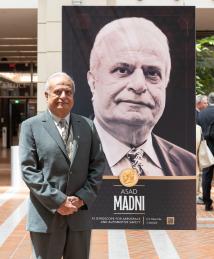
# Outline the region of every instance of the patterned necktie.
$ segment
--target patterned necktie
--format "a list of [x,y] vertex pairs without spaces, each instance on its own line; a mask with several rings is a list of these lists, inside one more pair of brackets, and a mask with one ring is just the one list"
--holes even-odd
[[61,119],[59,122],[59,125],[61,129],[61,134],[64,144],[66,145],[68,135],[67,130],[68,130],[67,127],[67,121],[65,119]]
[[70,160],[72,159],[72,144],[73,136],[70,131],[69,133],[68,131],[68,127],[67,122],[65,119],[62,119],[59,121],[59,125],[61,129],[61,135],[66,148],[67,153]]
[[128,155],[126,155],[129,160],[131,163],[132,167],[136,169],[138,171],[139,175],[145,175],[143,168],[143,159],[144,151],[141,149],[132,148],[127,154]]

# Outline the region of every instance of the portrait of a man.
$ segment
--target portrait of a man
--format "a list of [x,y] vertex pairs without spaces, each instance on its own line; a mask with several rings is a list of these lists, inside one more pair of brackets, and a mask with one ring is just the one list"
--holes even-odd
[[[72,111],[93,120],[105,154],[105,167],[103,171],[103,181],[96,204],[93,208],[93,227],[100,229],[152,229],[195,229],[196,224],[195,215],[195,112],[195,50],[195,14],[194,7],[148,6],[64,6],[62,12],[62,67],[64,71],[71,75],[78,84],[75,94],[76,101]],[[127,197],[144,200],[145,206],[137,207],[126,206]],[[167,218],[170,214],[176,220],[174,225],[167,225]],[[157,217],[161,219],[154,225],[149,219]],[[133,224],[133,217],[137,220]],[[108,218],[112,220],[102,220]]]
[[90,55],[90,68],[87,74],[88,83],[92,94],[92,101],[95,117],[94,122],[102,143],[107,162],[104,174],[118,176],[123,169],[134,167],[137,170],[139,175],[156,176],[186,176],[195,174],[195,159],[193,154],[186,150],[160,137],[153,133],[153,129],[161,117],[165,108],[166,90],[170,79],[171,63],[170,51],[166,35],[150,20],[140,17],[127,17],[114,20],[103,27],[98,33],[95,39]]

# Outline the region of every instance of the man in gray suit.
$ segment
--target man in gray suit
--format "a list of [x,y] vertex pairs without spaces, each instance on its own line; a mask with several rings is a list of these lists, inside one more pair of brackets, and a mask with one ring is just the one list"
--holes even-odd
[[127,17],[115,20],[105,25],[99,32],[96,37],[90,56],[90,69],[87,75],[89,84],[92,94],[92,99],[95,116],[95,125],[101,140],[103,148],[108,164],[105,170],[104,174],[112,174],[116,176],[120,175],[123,169],[134,167],[138,170],[139,175],[156,176],[187,176],[195,174],[195,158],[193,154],[153,134],[152,131],[164,112],[167,86],[170,79],[171,61],[167,37],[154,23],[146,19],[137,17]]
[[64,73],[60,72],[50,76],[47,81],[45,91],[45,96],[47,101],[48,107],[47,111],[27,120],[22,123],[20,137],[20,158],[23,178],[30,191],[29,211],[28,213],[27,228],[30,232],[33,247],[33,251],[35,258],[48,259],[58,259],[62,258],[71,259],[85,259],[89,257],[90,234],[91,224],[90,209],[97,195],[98,190],[100,186],[104,167],[104,158],[99,139],[92,121],[84,117],[71,113],[74,102],[74,96],[75,86],[71,77]]

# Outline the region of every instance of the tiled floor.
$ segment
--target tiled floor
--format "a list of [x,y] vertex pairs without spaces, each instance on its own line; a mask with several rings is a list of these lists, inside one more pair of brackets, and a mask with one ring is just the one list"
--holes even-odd
[[[93,230],[92,235],[91,250],[90,259],[155,259],[159,258],[168,259],[174,259],[178,258],[187,259],[214,259],[214,212],[205,212],[203,205],[197,205],[197,214],[198,230],[194,231],[164,231],[130,230]],[[31,247],[29,239],[29,234],[25,231],[26,211],[26,199],[28,195],[28,191],[24,188],[18,189],[11,188],[9,176],[10,168],[8,163],[9,159],[4,159],[0,158],[1,165],[0,166],[0,259],[27,259],[31,258]]]

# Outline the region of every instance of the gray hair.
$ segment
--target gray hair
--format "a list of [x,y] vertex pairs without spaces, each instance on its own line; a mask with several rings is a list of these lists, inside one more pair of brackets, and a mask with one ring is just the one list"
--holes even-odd
[[51,79],[55,78],[56,77],[67,77],[72,83],[72,90],[74,95],[75,91],[75,85],[74,81],[71,76],[70,77],[67,73],[63,72],[57,72],[49,76],[45,84],[44,91],[48,91],[50,86],[50,83]]
[[196,104],[198,104],[198,103],[203,101],[204,98],[208,98],[207,97],[206,95],[197,95],[196,98]]
[[[139,33],[144,34],[148,33],[152,35],[157,38],[159,43],[162,39],[162,47],[166,48],[167,52],[166,61],[167,62],[166,75],[167,81],[169,81],[171,66],[171,59],[169,49],[168,40],[165,34],[151,21],[147,19],[140,17],[127,17],[125,18],[121,18],[113,21],[105,25],[98,33],[95,39],[90,55],[90,70],[93,71],[93,69],[99,66],[99,62],[102,62],[102,58],[99,52],[98,54],[97,48],[104,40],[105,42],[105,37],[116,31],[124,33],[129,31],[130,33],[131,28],[134,26],[138,32]],[[107,53],[103,53],[101,54],[108,55]]]
[[208,96],[208,102],[210,105],[214,105],[214,92],[211,92]]

